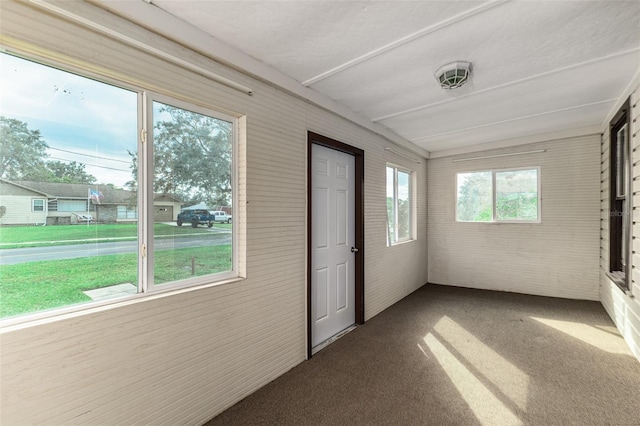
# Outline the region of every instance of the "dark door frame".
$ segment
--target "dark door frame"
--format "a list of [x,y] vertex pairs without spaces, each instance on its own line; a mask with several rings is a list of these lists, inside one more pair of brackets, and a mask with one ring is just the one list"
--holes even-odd
[[364,190],[364,151],[360,149],[309,131],[308,136],[307,163],[307,196],[308,200],[307,223],[307,357],[312,358],[312,325],[311,311],[312,293],[311,288],[312,266],[312,195],[312,148],[314,144],[337,150],[355,156],[355,243],[358,251],[355,255],[355,324],[364,324]]
[[[631,102],[629,97],[618,111],[610,122],[609,147],[610,164],[609,197],[610,210],[609,219],[609,276],[624,292],[630,288],[631,275],[630,263],[630,236],[632,229],[632,223],[630,218],[633,198],[631,190],[631,184],[633,180],[633,166],[631,160],[632,156],[631,147]],[[625,124],[627,128],[627,134],[624,147],[623,164],[618,164],[617,147],[617,133]],[[617,197],[618,176],[620,167],[627,171],[626,175],[621,177],[628,187],[624,197]],[[626,250],[623,254],[624,245],[622,240],[626,236]]]

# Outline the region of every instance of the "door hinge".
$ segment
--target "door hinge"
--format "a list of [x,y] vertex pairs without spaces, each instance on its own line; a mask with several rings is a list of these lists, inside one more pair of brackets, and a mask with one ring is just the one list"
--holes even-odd
[[146,143],[147,131],[145,129],[141,129],[140,134],[140,140],[142,144]]
[[146,248],[146,244],[142,244],[141,247],[141,253],[142,257],[146,257],[146,250],[147,252]]

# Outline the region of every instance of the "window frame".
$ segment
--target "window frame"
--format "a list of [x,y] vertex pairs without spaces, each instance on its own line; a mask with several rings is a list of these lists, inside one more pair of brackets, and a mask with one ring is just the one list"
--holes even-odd
[[57,200],[56,211],[66,213],[96,211],[94,206],[92,210],[92,203],[85,199],[75,199],[63,198]]
[[[541,166],[530,166],[528,167],[502,168],[500,169],[487,169],[466,171],[456,172],[454,177],[455,181],[455,197],[454,218],[456,223],[503,224],[511,223],[516,224],[538,224],[542,222],[541,212],[542,214],[541,177]],[[508,172],[527,171],[530,170],[536,170],[537,202],[537,220],[515,219],[511,219],[505,220],[497,218],[497,196],[498,192],[496,186],[496,174]],[[459,199],[458,184],[458,176],[461,174],[471,174],[474,173],[491,173],[491,180],[492,186],[491,190],[492,210],[492,221],[459,220],[458,216]]]
[[[393,169],[393,197],[394,231],[393,233],[394,239],[391,238],[391,232],[389,219],[387,210],[387,220],[386,224],[387,232],[387,245],[388,247],[416,240],[414,220],[415,216],[414,209],[415,199],[414,201],[415,171],[388,161],[385,168],[385,209],[387,209],[386,202],[387,197],[386,190],[389,184],[387,181],[387,169]],[[398,172],[407,174],[409,187],[408,192],[409,210],[408,227],[408,237],[398,238]]]
[[[210,274],[190,279],[167,283],[155,288],[148,285],[147,277],[149,245],[145,238],[149,237],[148,229],[153,230],[153,188],[138,190],[137,198],[138,208],[138,235],[137,239],[138,247],[138,272],[137,293],[112,299],[89,301],[76,304],[64,305],[44,310],[30,312],[0,319],[0,323],[4,326],[33,323],[37,324],[71,314],[79,314],[93,310],[113,307],[132,301],[144,301],[161,295],[194,290],[226,284],[235,283],[246,279],[245,273],[239,269],[245,260],[239,258],[240,254],[246,252],[238,246],[240,242],[239,229],[241,225],[238,202],[240,198],[240,142],[244,140],[246,122],[242,114],[232,115],[225,109],[193,99],[187,96],[177,97],[176,92],[168,89],[166,95],[152,90],[153,84],[149,84],[145,87],[139,81],[111,69],[98,72],[89,66],[83,67],[43,51],[34,52],[28,49],[19,49],[0,44],[0,54],[5,54],[92,80],[137,94],[137,151],[139,156],[148,155],[142,145],[149,146],[144,135],[148,133],[149,128],[145,100],[148,94],[153,94],[156,100],[178,106],[183,105],[188,109],[228,121],[233,122],[232,181],[232,200],[231,213],[234,218],[231,241],[232,247],[232,270],[219,274]],[[148,182],[146,165],[139,163],[138,178],[139,189]],[[152,204],[141,203],[144,198]],[[55,211],[59,200],[55,199]],[[49,199],[44,203],[48,207]],[[145,207],[144,216],[141,207]]]
[[154,284],[154,257],[148,255],[154,253],[154,237],[153,232],[154,210],[153,200],[154,196],[153,185],[154,170],[153,165],[153,103],[157,102],[172,106],[232,123],[233,132],[231,160],[232,176],[232,217],[237,218],[238,192],[237,187],[239,174],[237,161],[239,140],[239,118],[230,115],[196,103],[145,90],[142,94],[142,119],[138,122],[145,126],[138,130],[145,133],[148,143],[138,142],[140,157],[138,173],[139,196],[138,205],[138,221],[142,220],[151,225],[143,232],[145,237],[140,244],[141,248],[147,253],[138,264],[143,277],[141,293],[156,293],[208,284],[225,282],[229,280],[239,278],[238,261],[238,235],[236,223],[232,228],[232,253],[231,270],[218,273],[199,276],[182,280],[158,284]]
[[[128,221],[138,220],[138,207],[119,204],[116,207],[116,216],[117,220]],[[124,216],[126,217],[121,217],[121,212],[124,208]],[[129,217],[129,213],[133,213],[133,217]]]
[[[33,198],[32,201],[32,212],[37,213],[42,213],[46,212],[46,199],[44,198]],[[36,209],[36,202],[39,201],[43,204],[40,207],[40,209]]]
[[[631,217],[633,206],[632,177],[633,169],[631,161],[632,155],[631,132],[631,117],[630,98],[628,98],[616,113],[609,123],[609,166],[610,170],[609,183],[609,208],[608,212],[609,220],[608,226],[609,242],[609,262],[606,272],[610,279],[624,292],[630,291],[631,283],[632,222]],[[621,146],[619,138],[622,131],[625,137]]]

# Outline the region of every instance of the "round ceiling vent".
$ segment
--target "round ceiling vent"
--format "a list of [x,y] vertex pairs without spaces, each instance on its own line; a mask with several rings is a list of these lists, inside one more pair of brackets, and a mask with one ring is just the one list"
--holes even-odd
[[467,82],[471,69],[471,62],[457,61],[440,67],[436,72],[435,76],[442,88],[449,89],[458,88]]

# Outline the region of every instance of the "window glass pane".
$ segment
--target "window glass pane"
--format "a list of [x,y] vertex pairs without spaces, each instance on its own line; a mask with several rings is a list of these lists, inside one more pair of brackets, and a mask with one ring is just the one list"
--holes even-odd
[[[137,199],[128,184],[132,179],[132,156],[137,151],[137,93],[2,53],[0,57],[0,91],[2,98],[0,105],[0,176],[8,181],[0,182],[4,208],[0,217],[1,227],[0,238],[1,280],[0,287],[0,316],[5,317],[129,294],[137,292],[137,224],[118,225],[116,215],[117,205]],[[44,200],[32,211],[31,200],[44,194],[51,195],[45,200],[50,209],[44,209]],[[24,255],[24,249],[33,250],[29,256]]]
[[388,233],[387,235],[388,245],[411,239],[412,235],[412,231],[411,227],[412,221],[411,190],[411,172],[402,171],[393,166],[387,166],[386,170],[387,188],[387,199]]
[[394,168],[390,167],[386,167],[386,177],[387,197],[386,201],[387,205],[387,220],[388,218],[387,234],[388,242],[391,243],[396,242],[395,223],[395,179]]
[[119,220],[132,219],[137,219],[137,207],[135,206],[131,207],[123,205],[119,205],[118,207],[117,205],[117,217]]
[[44,210],[44,200],[42,199],[34,199],[33,202],[33,211],[36,212],[43,212]]
[[496,172],[496,220],[538,220],[538,193],[537,170],[532,170],[523,170]]
[[154,212],[154,284],[161,284],[203,275],[232,271],[232,232],[233,222],[231,217],[232,185],[233,123],[159,102],[153,102]]
[[627,172],[626,155],[625,155],[628,145],[626,141],[627,137],[627,125],[625,124],[616,134],[616,197],[620,199],[625,197],[627,192]]
[[402,171],[397,171],[397,203],[398,241],[409,239],[411,235],[411,221],[410,214],[411,210],[410,201],[410,174]]
[[89,211],[88,206],[87,200],[67,200],[61,199],[63,200],[58,200],[58,206],[57,210],[60,212],[76,212],[79,214],[83,214]]
[[493,213],[492,190],[492,172],[474,172],[472,173],[461,173],[457,174],[457,200],[456,219],[459,221],[475,221],[488,222],[492,221]]

